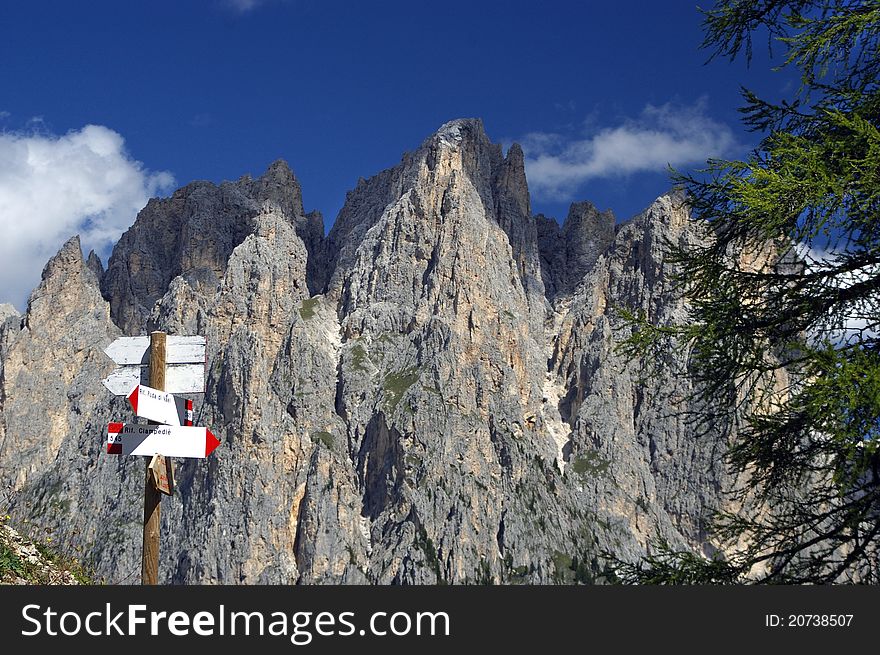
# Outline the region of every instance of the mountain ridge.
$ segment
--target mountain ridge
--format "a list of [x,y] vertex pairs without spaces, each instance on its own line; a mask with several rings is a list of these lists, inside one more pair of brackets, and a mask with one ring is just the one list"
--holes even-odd
[[[706,513],[724,503],[723,443],[711,436],[697,440],[685,418],[690,383],[662,373],[647,383],[614,350],[623,325],[613,310],[617,306],[645,309],[654,321],[670,320],[685,309],[669,292],[663,242],[694,240],[682,198],[667,193],[632,220],[616,225],[613,214],[575,202],[564,224],[532,214],[521,149],[491,143],[479,118],[448,122],[396,165],[356,184],[326,237],[319,213],[304,213],[299,183],[287,164],[276,160],[263,176],[222,183],[190,183],[167,198],[151,200],[116,245],[105,269],[69,242],[49,264],[24,316],[10,315],[0,326],[0,463],[0,479],[16,491],[11,513],[50,525],[110,581],[130,580],[140,556],[140,462],[100,454],[104,425],[128,411],[99,386],[108,362],[99,350],[117,336],[158,329],[207,337],[207,387],[196,403],[197,424],[209,425],[224,443],[206,462],[178,460],[178,491],[163,513],[161,578],[175,583],[561,583],[602,581],[606,551],[629,561],[645,554],[655,538],[708,554],[714,549],[702,527]],[[112,564],[101,546],[114,544]]]

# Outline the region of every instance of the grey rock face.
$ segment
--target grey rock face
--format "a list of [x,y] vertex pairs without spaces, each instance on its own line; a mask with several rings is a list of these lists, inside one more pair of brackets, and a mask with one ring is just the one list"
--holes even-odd
[[567,303],[556,335],[550,367],[560,393],[559,409],[564,422],[572,427],[570,467],[603,472],[589,480],[597,505],[611,510],[629,537],[618,551],[619,557],[638,557],[657,536],[671,543],[711,552],[713,545],[706,542],[705,525],[709,509],[722,507],[721,489],[731,487],[722,462],[724,443],[711,435],[699,436],[690,418],[690,382],[662,370],[647,380],[642,380],[637,366],[628,365],[613,351],[617,341],[627,335],[612,309],[617,306],[644,311],[651,322],[662,323],[683,318],[684,305],[671,301],[663,240],[682,243],[695,240],[682,198],[672,193],[658,199],[644,213],[619,228],[613,242]]
[[[208,460],[177,460],[178,493],[163,504],[162,578],[188,583],[347,583],[590,582],[601,576],[603,550],[631,559],[645,553],[652,538],[710,551],[701,523],[705,511],[720,504],[722,444],[710,438],[695,439],[685,417],[687,382],[658,378],[646,382],[613,352],[622,325],[611,309],[619,304],[642,309],[661,322],[683,311],[668,296],[662,238],[692,239],[680,199],[665,195],[640,216],[615,230],[613,216],[584,203],[573,205],[563,226],[531,213],[521,150],[493,145],[476,119],[449,122],[393,168],[357,184],[325,239],[319,213],[304,214],[299,186],[286,164],[275,162],[262,177],[221,184],[192,183],[165,200],[152,200],[115,247],[105,273],[96,257],[84,262],[77,242],[70,242],[49,265],[23,319],[12,314],[0,327],[0,480],[14,486],[14,512],[52,529],[111,581],[131,581],[139,569],[142,462],[100,454],[106,421],[131,418],[124,401],[109,398],[99,380],[111,366],[99,351],[117,336],[160,328],[172,333],[205,335],[209,344],[206,393],[196,401],[196,423],[210,426],[223,443]],[[50,383],[55,400],[45,417],[35,417],[32,406]]]

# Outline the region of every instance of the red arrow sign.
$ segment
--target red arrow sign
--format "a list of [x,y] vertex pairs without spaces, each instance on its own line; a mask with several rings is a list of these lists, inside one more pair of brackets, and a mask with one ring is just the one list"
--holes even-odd
[[176,426],[181,424],[176,400],[173,394],[151,388],[145,385],[137,385],[127,397],[136,415],[163,424]]
[[212,432],[204,427],[109,423],[107,435],[107,454],[152,456],[157,454],[171,457],[204,458],[210,455],[221,443]]

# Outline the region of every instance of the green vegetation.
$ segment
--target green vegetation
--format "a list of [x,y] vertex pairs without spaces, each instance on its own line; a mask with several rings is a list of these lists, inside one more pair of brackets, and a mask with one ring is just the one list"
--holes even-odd
[[491,573],[490,565],[486,559],[481,559],[480,563],[475,573],[475,577],[474,584],[486,586],[495,585],[495,580]]
[[404,395],[409,388],[419,380],[419,374],[415,368],[404,369],[404,370],[387,374],[384,380],[383,387],[385,394],[386,404],[390,412],[393,412]]
[[19,577],[25,579],[30,577],[26,566],[17,556],[13,550],[6,544],[0,541],[0,581],[5,581],[10,579],[10,577]]
[[580,475],[587,476],[602,476],[607,474],[610,462],[604,458],[595,450],[588,450],[583,454],[576,457],[571,465],[571,470]]
[[506,552],[503,558],[504,571],[506,580],[505,581],[510,584],[522,584],[526,583],[531,570],[528,565],[514,566],[512,553]]
[[697,385],[697,406],[692,422],[732,443],[726,457],[732,473],[747,481],[734,497],[767,509],[748,515],[718,513],[711,524],[716,540],[734,547],[729,560],[710,560],[665,548],[636,566],[621,565],[617,571],[625,582],[877,583],[880,579],[880,338],[880,20],[880,4],[875,0],[723,0],[705,14],[705,46],[721,57],[751,56],[751,38],[767,34],[785,54],[783,66],[799,70],[802,86],[782,102],[767,102],[745,89],[744,122],[763,139],[745,161],[710,161],[707,169],[691,175],[676,174],[697,225],[710,237],[700,244],[668,245],[679,291],[691,307],[687,322],[654,326],[643,316],[628,315],[635,332],[623,350],[649,362],[669,361],[669,349],[681,350]]
[[329,432],[325,431],[315,431],[317,432],[312,432],[310,436],[313,443],[317,443],[319,442],[329,449],[333,449],[332,448],[334,444],[334,439],[333,435]]
[[367,371],[366,366],[363,364],[369,359],[366,351],[360,343],[356,343],[352,348],[351,353],[353,369],[359,371]]
[[35,547],[44,559],[52,564],[56,569],[61,570],[68,571],[79,584],[86,585],[95,584],[94,579],[94,573],[87,569],[83,563],[76,558],[62,555],[44,543],[35,542]]
[[649,556],[641,563],[634,565],[622,565],[618,563],[614,568],[610,576],[612,580],[627,583],[676,585],[699,584],[741,584],[741,574],[719,554],[708,560],[695,553],[676,551],[663,542],[654,545],[655,553]]
[[565,583],[569,581],[569,578],[573,577],[570,570],[572,565],[572,558],[563,552],[555,551],[552,556],[552,561],[554,565],[554,581],[558,583]]
[[419,524],[417,530],[415,545],[421,549],[425,556],[425,565],[435,574],[438,585],[445,585],[446,581],[443,575],[441,563],[438,557],[438,552],[431,538],[427,535],[427,531],[423,525]]
[[[45,541],[25,539],[24,545],[32,554],[23,558],[17,551],[14,542],[7,540],[8,534],[5,530],[0,530],[0,583],[10,583],[21,579],[27,584],[57,584],[65,572],[70,574],[77,583],[87,585],[95,584],[93,572],[76,558],[60,554],[51,544],[51,537],[46,537]],[[0,518],[0,528],[8,520],[7,516]]]
[[224,367],[224,357],[218,354],[215,358],[211,366],[211,377],[215,380],[219,380],[222,375]]
[[580,559],[576,556],[572,557],[559,551],[554,551],[552,558],[554,568],[553,581],[559,584],[594,584],[595,577],[589,564],[585,559]]
[[299,310],[300,316],[305,320],[313,318],[315,314],[315,309],[320,300],[317,296],[309,299],[304,299]]

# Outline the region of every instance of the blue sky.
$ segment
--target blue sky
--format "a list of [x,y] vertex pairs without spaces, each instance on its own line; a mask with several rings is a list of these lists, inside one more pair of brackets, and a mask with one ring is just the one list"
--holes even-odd
[[312,0],[189,0],[138,2],[50,2],[4,3],[0,12],[0,223],[6,236],[0,248],[0,302],[12,302],[21,310],[47,258],[74,232],[105,255],[147,199],[196,179],[218,181],[259,174],[276,158],[286,158],[301,182],[306,210],[319,209],[328,228],[356,180],[393,165],[448,119],[480,116],[492,140],[525,145],[533,210],[563,219],[570,202],[586,199],[627,219],[670,187],[664,164],[692,168],[710,156],[743,156],[756,139],[739,125],[740,84],[774,98],[792,87],[792,74],[770,72],[764,48],[758,47],[751,67],[719,59],[705,66],[700,15],[693,1],[635,2],[335,2]]

